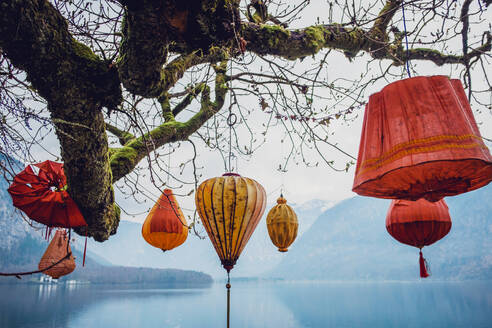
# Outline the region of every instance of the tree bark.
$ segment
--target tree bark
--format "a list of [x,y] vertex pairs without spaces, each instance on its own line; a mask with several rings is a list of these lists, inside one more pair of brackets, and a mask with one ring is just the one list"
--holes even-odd
[[88,235],[99,241],[107,239],[111,233],[115,233],[119,220],[119,209],[115,209],[108,153],[108,145],[102,107],[113,108],[122,101],[120,85],[116,70],[107,62],[102,61],[86,46],[78,42],[70,35],[66,21],[48,1],[40,0],[15,0],[0,3],[0,47],[16,67],[23,69],[32,85],[47,102],[60,144],[68,185],[68,192],[77,204],[89,226]]

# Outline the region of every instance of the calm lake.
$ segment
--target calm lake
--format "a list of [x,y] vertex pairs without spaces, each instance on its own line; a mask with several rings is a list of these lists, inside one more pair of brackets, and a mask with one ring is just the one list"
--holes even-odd
[[[492,282],[441,283],[432,281],[387,283],[337,283],[233,282],[231,292],[231,328],[246,327],[403,327],[492,327]],[[226,292],[223,283],[216,283],[203,288],[155,288],[135,286],[71,285],[0,285],[0,327],[71,327],[75,328],[118,327],[225,327]]]

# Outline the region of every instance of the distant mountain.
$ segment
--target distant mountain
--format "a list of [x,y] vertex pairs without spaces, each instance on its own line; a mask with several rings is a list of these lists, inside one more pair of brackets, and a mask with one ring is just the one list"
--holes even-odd
[[119,266],[104,266],[106,267],[91,268],[79,270],[68,276],[66,279],[74,279],[78,281],[87,281],[93,284],[172,284],[195,285],[210,284],[214,281],[210,275],[199,272],[189,270],[169,269],[158,269],[137,267]]
[[[159,268],[175,268],[201,271],[218,278],[224,277],[224,271],[216,254],[202,226],[197,227],[204,239],[200,239],[192,233],[184,244],[166,253],[147,244],[141,236],[141,224],[127,221],[121,221],[116,235],[110,237],[108,241],[101,243],[90,240],[88,249],[110,262],[116,265]],[[233,272],[235,277],[258,276],[274,268],[282,259],[284,254],[278,252],[269,239],[266,224],[265,213],[242,254]],[[309,228],[319,215],[332,204],[319,200],[315,200],[298,206],[292,203],[298,215],[300,235]],[[267,206],[266,213],[273,205],[271,203]],[[78,242],[81,248],[82,238],[78,238]]]
[[[356,196],[340,203],[324,212],[291,249],[281,263],[270,272],[268,276],[294,280],[303,279],[336,280],[385,279],[396,280],[417,279],[419,274],[418,259],[418,249],[399,243],[388,234],[385,227],[385,218],[390,201],[386,200]],[[431,246],[423,249],[424,256],[429,261],[433,275],[430,279],[452,279],[456,280],[477,279],[492,279],[492,240],[490,236],[492,229],[492,184],[478,190],[453,197],[446,198],[453,224],[451,231],[445,238]]]

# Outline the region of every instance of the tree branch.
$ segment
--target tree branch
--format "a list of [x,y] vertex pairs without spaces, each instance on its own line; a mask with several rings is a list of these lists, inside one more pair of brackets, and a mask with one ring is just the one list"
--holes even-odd
[[[312,26],[302,29],[290,31],[280,26],[260,25],[249,23],[242,23],[243,36],[248,42],[247,50],[262,55],[273,55],[292,60],[316,54],[323,48],[329,48],[344,51],[347,57],[353,57],[363,50],[368,53],[375,59],[391,59],[395,65],[403,65],[407,57],[399,39],[392,43],[384,44],[380,41],[368,37],[370,32],[360,28],[347,28],[336,24]],[[464,56],[444,54],[432,49],[419,48],[410,50],[408,59],[415,60],[426,60],[431,61],[440,66],[447,63],[455,63],[464,64],[466,58],[476,57],[490,50],[491,40],[487,36],[487,41],[480,47]]]
[[130,140],[135,139],[134,135],[126,131],[121,130],[114,126],[108,123],[106,123],[106,130],[113,134],[115,136],[119,139],[121,145],[124,145],[130,141]]
[[152,151],[157,149],[167,143],[185,140],[196,131],[209,119],[223,107],[228,88],[225,82],[226,66],[226,61],[215,67],[216,72],[215,87],[215,101],[210,101],[210,87],[204,86],[202,91],[200,111],[186,122],[179,122],[172,120],[165,122],[148,133],[128,143],[124,147],[112,150],[112,154],[110,159],[113,176],[113,182],[117,181],[127,174],[132,171],[139,162]]
[[[211,63],[224,60],[216,56],[221,54],[217,50],[225,46],[233,40],[234,34],[231,26],[233,17],[237,19],[236,23],[239,27],[239,0],[204,0],[199,2],[177,1],[144,0],[142,1],[120,1],[126,6],[125,17],[122,26],[123,38],[120,47],[120,57],[118,61],[119,72],[122,83],[131,93],[148,98],[154,98],[169,90],[184,73],[188,68],[201,63]],[[175,52],[183,55],[166,65],[165,65],[169,48]],[[237,12],[233,16],[230,10]]]

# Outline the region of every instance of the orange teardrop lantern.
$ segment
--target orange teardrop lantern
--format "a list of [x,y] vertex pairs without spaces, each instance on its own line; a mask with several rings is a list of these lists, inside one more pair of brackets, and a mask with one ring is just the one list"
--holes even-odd
[[447,205],[443,199],[436,202],[430,202],[424,199],[420,199],[416,201],[400,200],[393,200],[389,208],[386,219],[386,229],[390,235],[400,242],[420,249],[420,256],[419,260],[420,266],[420,274],[423,279],[428,276],[425,261],[423,257],[421,249],[425,246],[429,246],[447,235],[451,228],[452,224]]
[[266,201],[266,194],[264,189],[259,183],[252,179],[244,177],[234,173],[227,173],[222,176],[209,179],[200,184],[196,192],[195,200],[198,213],[223,266],[228,272],[232,269],[256,227],[265,209]]
[[170,189],[165,189],[159,199],[151,210],[142,226],[142,236],[149,244],[164,251],[170,250],[183,244],[187,238],[188,234],[188,230],[187,223],[182,211],[177,202],[174,195]]
[[277,205],[270,210],[267,216],[267,227],[270,238],[273,244],[278,247],[279,252],[287,252],[289,247],[294,241],[297,235],[298,229],[298,223],[297,216],[293,209],[285,203],[288,203],[282,195],[277,200]]
[[67,234],[65,230],[57,230],[53,238],[38,264],[38,270],[45,270],[43,273],[50,276],[55,279],[57,279],[74,271],[76,266],[74,258],[72,255]]
[[467,192],[487,185],[492,179],[492,158],[482,139],[460,80],[450,79],[445,76],[421,76],[398,81],[388,85],[381,91],[370,96],[365,112],[358,158],[353,187],[353,191],[361,195],[384,198],[416,200],[420,198],[425,198],[430,201],[436,201],[444,197]]

